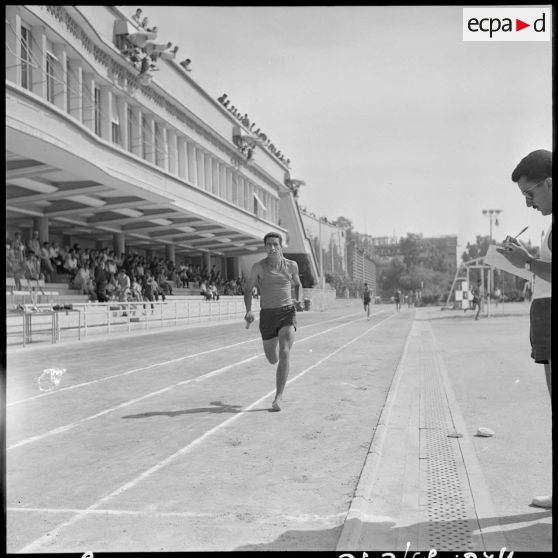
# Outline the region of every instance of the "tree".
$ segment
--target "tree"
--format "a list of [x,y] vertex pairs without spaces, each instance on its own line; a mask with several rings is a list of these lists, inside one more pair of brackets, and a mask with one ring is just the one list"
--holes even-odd
[[477,235],[475,243],[467,243],[466,250],[462,255],[462,261],[466,262],[486,255],[488,248],[490,244],[490,237],[486,235],[486,236]]
[[424,241],[421,234],[407,233],[407,237],[401,238],[399,244],[400,252],[403,258],[405,265],[408,271],[413,266],[418,264],[424,251],[425,242]]
[[347,217],[339,216],[334,222],[333,220],[333,225],[334,225],[343,229],[349,234],[352,233],[353,229],[353,225],[350,219],[346,218]]

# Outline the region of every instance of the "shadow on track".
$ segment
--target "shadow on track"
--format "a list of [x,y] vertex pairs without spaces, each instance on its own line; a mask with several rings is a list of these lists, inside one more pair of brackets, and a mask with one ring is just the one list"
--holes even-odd
[[270,411],[270,408],[260,409],[254,409],[243,411],[241,405],[231,405],[225,404],[220,401],[209,402],[212,407],[204,407],[189,409],[174,411],[155,411],[120,417],[124,419],[140,419],[158,416],[167,416],[171,418],[184,415],[200,413],[231,413],[254,412]]

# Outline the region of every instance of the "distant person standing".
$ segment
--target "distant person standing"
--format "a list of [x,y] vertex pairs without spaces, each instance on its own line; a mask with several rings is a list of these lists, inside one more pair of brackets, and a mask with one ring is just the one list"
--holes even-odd
[[367,283],[364,283],[363,300],[364,311],[366,312],[367,316],[367,320],[369,320],[370,316],[370,312],[371,292]]
[[[534,283],[530,314],[530,330],[531,356],[535,362],[544,365],[547,386],[551,398],[551,282],[552,260],[552,225],[551,223],[542,242],[539,258],[534,258],[516,239],[505,243],[503,248],[496,249],[516,267],[528,269],[534,275]],[[518,184],[521,193],[525,198],[526,205],[533,208],[546,216],[552,215],[552,152],[542,149],[530,153],[522,159],[514,170],[511,177],[512,181]],[[552,495],[534,497],[532,505],[545,508],[552,508]]]
[[[282,251],[282,238],[278,233],[272,232],[265,235],[264,242],[267,257],[255,263],[252,268],[244,290],[244,298],[246,310],[245,319],[248,327],[255,320],[251,310],[252,302],[252,288],[257,285],[260,295],[260,318],[259,327],[267,360],[272,364],[278,363],[276,373],[276,394],[272,404],[272,411],[281,411],[283,392],[288,378],[290,367],[290,350],[294,342],[297,323],[296,318],[296,310],[302,310],[303,291],[299,275],[298,265],[295,261],[284,258]],[[291,293],[293,285],[295,289],[295,298],[294,303]]]
[[476,308],[475,320],[478,320],[482,307],[482,303],[483,297],[481,280],[478,280],[477,286],[473,288],[472,295],[473,293],[473,312]]
[[396,305],[396,309],[398,313],[399,312],[401,308],[401,293],[399,289],[396,289],[396,290],[394,294],[394,301]]

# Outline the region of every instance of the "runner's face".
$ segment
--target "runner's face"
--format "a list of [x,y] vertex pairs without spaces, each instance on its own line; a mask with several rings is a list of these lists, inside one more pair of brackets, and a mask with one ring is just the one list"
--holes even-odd
[[277,258],[281,257],[281,245],[279,239],[274,237],[271,237],[266,240],[265,248],[268,255],[268,257]]

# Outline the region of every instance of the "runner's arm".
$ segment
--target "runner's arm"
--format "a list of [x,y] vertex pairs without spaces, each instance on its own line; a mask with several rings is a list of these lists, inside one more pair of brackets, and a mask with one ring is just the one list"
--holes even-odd
[[252,267],[250,274],[245,285],[244,294],[244,299],[246,311],[246,315],[251,312],[252,302],[252,292],[253,288],[257,283],[259,268],[259,263],[255,263]]
[[303,290],[299,275],[298,265],[296,261],[292,261],[291,266],[292,264],[292,279],[295,290],[295,303],[300,306],[303,305]]

